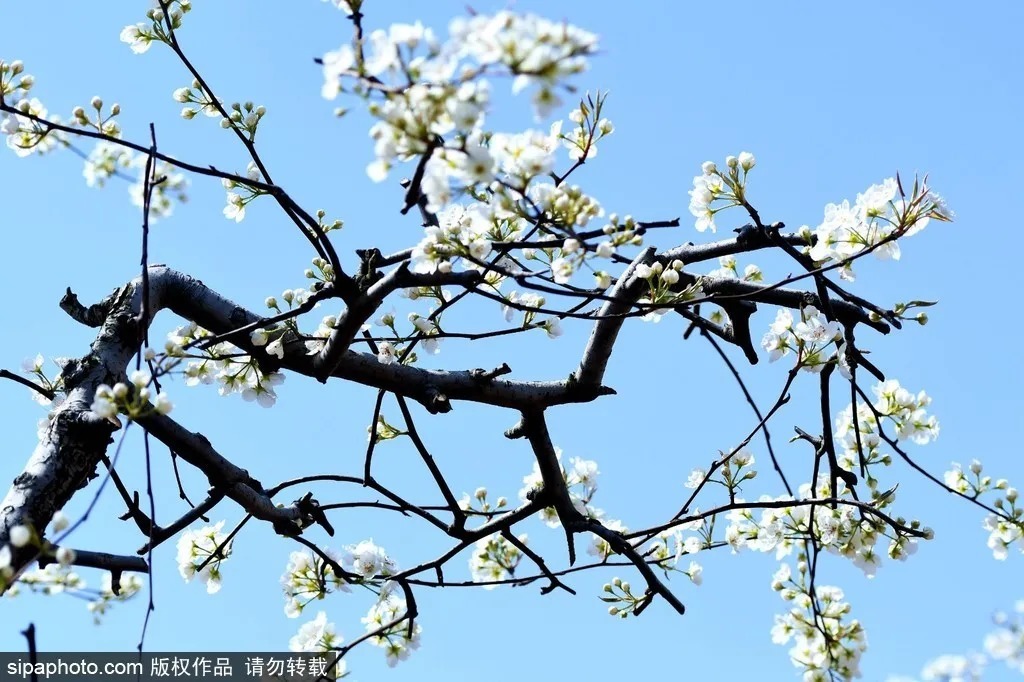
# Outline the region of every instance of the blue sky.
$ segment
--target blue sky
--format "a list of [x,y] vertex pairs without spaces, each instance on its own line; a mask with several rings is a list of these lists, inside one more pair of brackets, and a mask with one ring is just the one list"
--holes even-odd
[[[840,201],[893,174],[927,173],[959,217],[954,224],[934,224],[904,245],[902,262],[862,264],[855,291],[882,304],[915,298],[940,301],[928,323],[884,338],[862,332],[876,363],[912,390],[927,389],[943,428],[937,443],[911,452],[934,473],[977,456],[993,474],[1023,486],[1020,355],[1002,344],[1020,334],[1014,265],[1021,166],[1022,60],[1017,32],[1024,10],[1017,2],[989,2],[984,13],[955,2],[891,3],[879,1],[844,5],[731,2],[728,17],[712,3],[647,2],[628,9],[609,3],[517,2],[512,8],[565,19],[601,35],[601,54],[576,84],[610,91],[607,113],[618,129],[574,179],[609,210],[653,221],[682,215],[683,227],[654,239],[662,247],[701,239],[687,219],[687,190],[701,162],[748,150],[758,155],[749,194],[765,220],[817,225],[826,202]],[[378,649],[357,649],[350,660],[355,679],[447,680],[684,675],[689,679],[789,679],[795,675],[783,648],[772,644],[767,630],[785,605],[769,587],[775,562],[767,556],[716,551],[703,556],[705,582],[699,589],[680,578],[672,582],[689,611],[681,618],[660,602],[638,619],[610,619],[595,595],[614,574],[638,581],[626,568],[577,576],[578,597],[534,589],[420,591],[424,644],[409,661],[388,672]],[[346,220],[337,249],[408,247],[420,238],[418,220],[398,215],[401,192],[393,181],[374,186],[363,172],[373,153],[364,116],[334,119],[312,59],[348,40],[344,15],[317,1],[196,3],[180,36],[185,49],[222,98],[266,105],[258,145],[274,176],[304,207]],[[665,518],[678,507],[688,471],[741,440],[755,423],[725,367],[698,338],[683,342],[681,320],[627,327],[606,378],[620,393],[593,404],[552,409],[549,427],[565,455],[596,459],[602,471],[596,504],[634,528]],[[80,161],[69,154],[23,159],[0,154],[4,198],[0,280],[5,286],[0,366],[14,370],[27,355],[77,356],[86,352],[93,335],[62,314],[56,305],[68,285],[90,303],[134,276],[138,270],[139,218],[122,183],[98,191],[84,186]],[[827,561],[818,581],[843,587],[869,634],[864,679],[915,673],[934,655],[979,650],[991,613],[1021,598],[1019,552],[998,564],[986,548],[979,511],[897,468],[890,474],[901,483],[899,510],[934,527],[937,536],[905,564],[886,563],[872,581],[840,560]],[[52,4],[55,20],[37,24],[24,5],[0,7],[0,59],[22,59],[37,81],[34,95],[63,117],[95,95],[121,103],[125,136],[144,143],[154,121],[162,151],[193,161],[243,171],[245,152],[209,119],[182,121],[170,93],[190,80],[166,48],[135,56],[116,39],[123,25],[142,21],[147,1]],[[273,410],[175,384],[176,417],[266,484],[318,470],[359,471],[374,391],[289,377]],[[172,542],[156,553],[155,611],[145,643],[149,650],[283,650],[302,621],[285,618],[277,581],[293,547],[263,528],[242,533],[217,596],[178,578]],[[189,272],[230,298],[258,311],[265,297],[301,285],[311,253],[269,201],[255,202],[241,225],[224,220],[220,182],[194,177],[189,202],[152,230],[150,259]],[[516,419],[514,413],[459,404],[452,414],[416,422],[458,494],[481,486],[513,499],[532,463],[527,448],[500,436]],[[40,647],[48,650],[131,649],[138,643],[146,598],[117,606],[100,627],[74,598],[25,596],[3,603],[0,648],[21,649],[19,630],[34,621]],[[551,342],[541,332],[494,344],[448,342],[429,366],[463,368],[510,363],[520,379],[560,379],[576,366],[588,329],[568,324],[566,336]],[[372,537],[407,567],[446,548],[429,527],[363,513],[336,516],[336,546]],[[35,444],[35,422],[43,414],[20,386],[2,385],[5,446],[0,479],[14,478]],[[132,527],[114,519],[124,507],[109,488],[73,545],[130,554],[141,542]],[[465,11],[464,2],[366,2],[369,27],[418,18],[444,33],[448,19]],[[428,477],[406,442],[383,444],[378,478],[405,492],[430,494]],[[804,376],[773,429],[780,444],[793,426],[814,427],[816,382]],[[346,638],[357,636],[369,601],[359,595],[336,595],[321,604]],[[165,453],[155,449],[159,520],[168,521],[182,510]],[[776,396],[786,368],[764,362],[745,370],[762,405]],[[523,528],[556,566],[565,562],[561,533],[532,522]],[[494,117],[505,130],[533,126],[526,101],[499,100],[508,107]],[[124,475],[142,489],[142,452],[136,432],[122,452]],[[779,447],[793,472],[810,459],[800,443]],[[770,278],[789,274],[787,263],[754,258]],[[360,491],[317,488],[320,500],[342,500]],[[155,340],[180,322],[165,315],[151,329]],[[235,523],[240,511],[225,504],[213,516]],[[726,212],[718,222],[727,231],[745,219]],[[501,324],[499,311],[480,307],[486,324]],[[764,309],[753,322],[760,334],[774,314]],[[189,492],[202,496],[203,480],[188,474]],[[505,7],[501,2],[476,2],[481,13]],[[1012,679],[996,664],[986,680]],[[385,415],[400,423],[397,407],[386,402]]]

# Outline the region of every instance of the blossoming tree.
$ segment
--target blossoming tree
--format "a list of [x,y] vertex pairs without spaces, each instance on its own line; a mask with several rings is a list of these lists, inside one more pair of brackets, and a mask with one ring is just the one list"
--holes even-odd
[[[926,324],[926,300],[872,301],[856,293],[855,270],[861,258],[898,260],[909,238],[954,216],[925,177],[893,176],[825,209],[819,224],[792,229],[762,217],[754,201],[757,159],[746,151],[701,165],[689,191],[688,219],[611,213],[573,180],[613,132],[611,102],[602,91],[580,95],[574,85],[598,51],[598,36],[571,24],[507,11],[452,19],[446,38],[417,22],[370,30],[372,2],[332,0],[351,23],[352,39],[321,58],[324,99],[363,106],[373,119],[365,169],[372,182],[402,182],[402,200],[394,209],[423,227],[414,245],[388,254],[377,248],[351,250],[340,221],[303,207],[272,175],[256,139],[268,110],[251,102],[226,102],[188,55],[188,0],[160,0],[143,22],[124,28],[119,37],[139,60],[153,48],[172,53],[190,84],[169,90],[185,119],[213,119],[249,158],[242,174],[163,152],[154,127],[146,140],[122,136],[120,107],[95,97],[64,120],[47,112],[21,60],[0,61],[0,127],[11,151],[21,157],[65,150],[81,156],[90,186],[126,179],[142,216],[142,272],[97,303],[85,306],[70,289],[60,306],[76,322],[99,330],[88,351],[50,366],[40,355],[1,377],[26,385],[49,411],[39,425],[39,443],[0,505],[0,589],[81,590],[80,568],[96,569],[103,583],[90,604],[98,619],[110,605],[143,591],[155,547],[176,542],[180,575],[216,592],[249,523],[263,523],[294,544],[281,578],[287,617],[306,619],[289,645],[295,650],[339,652],[334,673],[345,671],[345,654],[365,642],[382,648],[390,665],[410,656],[431,616],[417,608],[418,591],[471,582],[483,588],[541,583],[543,592],[574,591],[571,577],[583,570],[610,572],[600,596],[612,617],[640,616],[655,601],[685,612],[673,575],[701,584],[700,553],[750,551],[774,554],[778,565],[770,584],[782,599],[772,636],[809,680],[856,678],[867,637],[840,588],[827,584],[820,557],[836,554],[872,576],[886,559],[903,561],[933,532],[898,504],[897,485],[908,470],[984,511],[992,553],[1003,559],[1024,528],[1016,490],[973,463],[936,475],[916,462],[913,447],[929,444],[940,432],[926,392],[905,387],[867,351],[907,324]],[[672,316],[686,322],[686,337],[705,338],[733,375],[751,416],[743,438],[695,463],[672,513],[657,519],[627,519],[597,507],[598,463],[575,456],[564,460],[548,421],[563,405],[584,403],[599,411],[615,390],[604,381],[622,327]],[[288,375],[307,375],[324,384],[357,384],[375,389],[364,453],[357,467],[272,482],[259,480],[230,456],[230,443],[215,443],[171,417],[173,403],[204,387],[270,408]],[[221,181],[226,192],[223,217],[240,223],[252,207],[279,209],[311,254],[306,287],[267,297],[264,310],[251,311],[186,273],[149,262],[148,233],[198,181]],[[515,500],[492,496],[485,486],[459,497],[417,427],[424,414],[439,420],[461,402],[509,415],[506,438],[518,441],[534,462]],[[164,525],[118,473],[117,461],[125,433],[142,431],[148,463],[157,441],[209,481],[208,493]],[[590,329],[577,363],[555,377],[534,377],[515,357],[495,367],[466,368],[459,362],[459,342],[517,335],[561,336],[569,324]],[[69,545],[75,522],[60,510],[95,477],[117,490],[143,544],[135,556]],[[439,540],[435,558],[411,564],[365,537],[341,537],[331,518],[354,506],[430,527]],[[439,503],[419,500],[374,475],[377,450],[404,439],[419,458]],[[318,605],[327,594],[358,590],[374,594],[362,635],[345,637]],[[512,94],[529,98],[536,126],[504,133],[488,124],[507,80]],[[778,366],[779,388],[774,401],[761,405],[748,393],[739,362]],[[562,552],[540,554],[520,528],[534,516],[563,533]],[[782,462],[769,436],[769,424],[790,432],[807,457]],[[1009,660],[1020,660],[1019,625],[1006,626],[990,648]],[[162,310],[184,320],[159,343],[152,322]],[[810,413],[783,412],[795,392],[817,396]],[[739,260],[764,256],[784,264],[775,278]],[[647,245],[654,234],[682,234],[666,249]],[[242,513],[233,526],[203,520]],[[310,491],[329,483],[331,500]],[[769,310],[767,331],[752,324]],[[743,225],[719,238],[719,225]],[[375,502],[354,495],[372,490]]]

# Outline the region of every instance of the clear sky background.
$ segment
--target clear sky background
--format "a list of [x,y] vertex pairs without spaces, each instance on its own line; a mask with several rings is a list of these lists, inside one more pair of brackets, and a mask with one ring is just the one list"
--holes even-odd
[[[576,84],[611,91],[607,113],[618,129],[574,179],[609,210],[653,221],[682,215],[684,226],[654,239],[662,247],[700,239],[687,215],[687,192],[701,162],[748,150],[758,155],[749,194],[765,220],[817,226],[825,203],[847,199],[885,177],[927,172],[959,217],[905,241],[901,263],[862,262],[855,291],[885,305],[914,298],[939,301],[926,328],[913,325],[887,338],[861,331],[876,363],[912,390],[927,389],[943,428],[937,443],[911,452],[935,474],[977,456],[991,473],[1023,486],[1021,384],[1018,254],[1023,97],[1020,2],[876,2],[853,3],[684,3],[516,2],[512,8],[569,20],[600,35],[602,53]],[[597,571],[573,578],[580,595],[539,595],[537,588],[420,590],[422,648],[392,672],[372,646],[354,651],[349,665],[358,680],[599,679],[663,677],[697,680],[794,678],[785,648],[771,644],[769,627],[786,605],[770,588],[773,557],[719,550],[698,557],[706,569],[701,588],[679,577],[672,584],[689,611],[681,618],[660,601],[639,619],[609,618],[596,595],[613,574],[640,583],[629,569]],[[401,174],[374,186],[363,171],[373,155],[365,116],[336,120],[319,94],[321,74],[311,60],[349,39],[345,16],[324,2],[198,2],[180,35],[184,48],[222,98],[266,105],[258,145],[274,176],[304,207],[346,220],[335,243],[351,264],[354,248],[408,246],[419,240],[418,218],[399,216]],[[683,321],[668,317],[659,326],[635,323],[623,334],[606,379],[618,396],[550,411],[550,428],[566,455],[596,459],[602,471],[596,505],[635,528],[667,518],[684,498],[687,473],[741,440],[756,423],[724,366],[700,338],[682,341]],[[91,303],[138,274],[140,220],[121,182],[99,191],[85,187],[80,161],[68,153],[21,160],[2,150],[2,201],[0,366],[15,370],[24,356],[82,356],[94,336],[56,308],[66,286]],[[901,481],[898,510],[935,528],[937,536],[905,564],[886,562],[872,581],[841,559],[825,560],[818,581],[842,586],[869,633],[864,678],[916,673],[934,655],[980,650],[992,612],[1024,596],[1020,552],[1000,564],[990,557],[979,511],[894,466],[891,482]],[[161,45],[138,57],[117,40],[122,26],[142,20],[147,1],[105,3],[40,2],[0,4],[0,59],[22,59],[38,83],[33,93],[62,117],[95,95],[121,103],[125,137],[145,143],[153,120],[162,150],[191,161],[242,171],[248,160],[234,139],[209,119],[181,120],[170,92],[191,80]],[[273,410],[218,395],[213,387],[170,386],[179,420],[268,485],[305,472],[359,472],[374,391],[289,377]],[[293,546],[254,524],[238,538],[218,595],[178,577],[172,541],[156,552],[154,613],[145,646],[152,651],[282,650],[303,621],[285,618],[278,581]],[[257,201],[241,225],[223,219],[224,192],[218,181],[194,177],[190,202],[153,228],[150,258],[193,274],[229,298],[259,311],[265,297],[303,284],[310,249],[269,200]],[[459,494],[481,485],[513,500],[532,464],[529,449],[500,435],[516,421],[513,412],[458,404],[450,415],[417,420],[426,441]],[[99,627],[75,598],[25,595],[0,604],[0,649],[23,649],[20,630],[33,621],[43,650],[130,650],[139,642],[146,597],[116,606]],[[539,331],[505,344],[448,343],[426,365],[459,369],[510,363],[519,379],[560,379],[577,365],[588,328],[568,323],[566,336],[551,342]],[[372,537],[406,568],[447,548],[430,526],[372,514],[337,514],[335,547]],[[0,480],[13,479],[35,445],[35,421],[44,414],[20,386],[2,385]],[[73,546],[130,554],[142,543],[133,525],[115,520],[124,506],[109,487]],[[782,458],[793,477],[811,467],[806,444],[783,445],[793,425],[814,429],[816,381],[802,376],[792,402],[773,423]],[[426,473],[406,442],[382,444],[377,478],[417,500],[435,502]],[[465,11],[464,2],[366,2],[368,28],[418,18],[446,35],[447,20]],[[369,597],[337,594],[320,604],[347,640],[360,635]],[[155,448],[159,522],[182,513],[164,450]],[[745,370],[762,405],[775,398],[787,368],[763,362]],[[532,521],[522,527],[555,567],[565,563],[562,533]],[[124,476],[143,491],[142,452],[136,432],[121,454]],[[494,113],[498,130],[533,126],[526,100]],[[501,325],[499,310],[481,306],[467,325]],[[775,278],[791,271],[785,262],[744,258]],[[352,499],[360,490],[317,487],[321,501]],[[764,469],[748,496],[778,493]],[[151,329],[154,342],[180,322],[164,314]],[[723,232],[744,222],[743,214],[726,212],[718,221]],[[206,490],[201,476],[184,477],[194,500]],[[213,518],[238,521],[239,508],[223,504]],[[763,309],[753,323],[759,336],[775,314]],[[989,669],[986,680],[1013,679],[1000,664]],[[473,8],[488,13],[506,5],[482,0]],[[468,553],[448,570],[468,575]],[[384,404],[392,424],[402,421],[393,403]],[[753,442],[754,456],[767,463],[763,443]],[[81,510],[90,493],[82,493],[69,511]],[[100,585],[99,573],[83,570],[89,584]]]

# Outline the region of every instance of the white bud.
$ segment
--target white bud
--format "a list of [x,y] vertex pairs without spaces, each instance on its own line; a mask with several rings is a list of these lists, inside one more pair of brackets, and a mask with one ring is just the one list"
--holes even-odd
[[10,543],[15,547],[23,547],[30,542],[32,535],[31,529],[24,525],[18,525],[11,528],[9,536],[10,538]]
[[63,566],[70,566],[75,561],[76,557],[74,550],[66,547],[60,547],[56,553],[56,560]]
[[93,108],[99,110],[103,107],[103,103],[102,99],[96,96],[91,99],[90,103]]
[[71,524],[69,519],[62,511],[58,511],[52,516],[51,527],[54,532],[61,532]]

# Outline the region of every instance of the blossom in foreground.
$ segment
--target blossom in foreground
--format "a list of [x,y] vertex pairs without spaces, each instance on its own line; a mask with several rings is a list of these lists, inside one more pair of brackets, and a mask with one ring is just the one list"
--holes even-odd
[[211,594],[218,592],[221,587],[221,564],[230,557],[232,550],[232,542],[226,542],[228,534],[221,532],[225,522],[221,521],[214,525],[204,527],[196,531],[186,530],[179,539],[177,546],[177,560],[180,573],[187,583],[197,576],[206,584],[207,592]]

